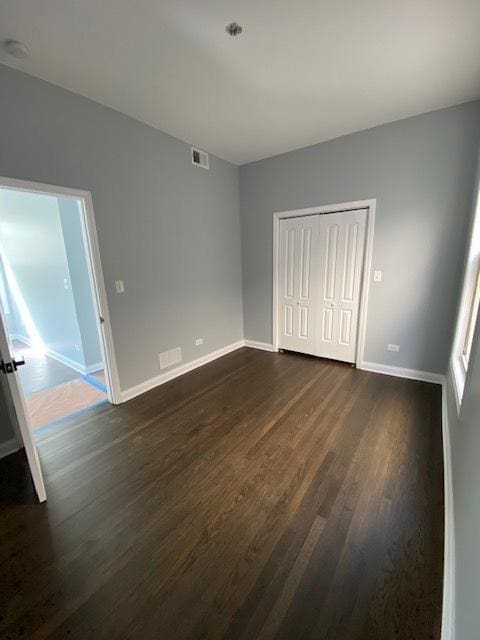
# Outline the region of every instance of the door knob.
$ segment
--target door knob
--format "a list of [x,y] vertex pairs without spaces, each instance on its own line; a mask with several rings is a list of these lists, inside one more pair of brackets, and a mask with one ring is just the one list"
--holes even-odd
[[13,373],[16,371],[18,366],[21,366],[26,364],[24,358],[23,357],[21,361],[13,359],[11,362],[6,362],[2,359],[0,363],[0,369],[4,374],[8,374]]

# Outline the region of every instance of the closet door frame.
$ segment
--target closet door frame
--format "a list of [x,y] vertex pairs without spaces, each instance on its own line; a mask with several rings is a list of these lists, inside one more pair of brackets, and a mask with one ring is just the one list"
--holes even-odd
[[311,215],[326,215],[330,213],[335,213],[363,209],[367,209],[366,237],[360,297],[360,304],[358,322],[358,330],[355,365],[361,369],[364,362],[364,354],[367,324],[367,316],[370,284],[371,280],[376,201],[376,199],[363,200],[295,210],[275,212],[273,216],[273,285],[272,308],[272,337],[273,351],[279,351],[278,324],[278,290],[280,231],[280,219],[299,217]]

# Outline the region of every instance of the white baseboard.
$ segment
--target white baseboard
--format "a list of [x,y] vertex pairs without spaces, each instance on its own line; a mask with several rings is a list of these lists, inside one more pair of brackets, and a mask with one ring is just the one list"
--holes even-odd
[[454,525],[453,492],[451,460],[450,434],[446,387],[445,382],[442,387],[442,424],[444,471],[444,571],[442,617],[442,631],[441,636],[442,640],[454,640],[455,636],[455,544]]
[[261,350],[270,351],[270,352],[274,351],[273,345],[269,343],[267,343],[245,339],[244,342],[244,346]]
[[97,372],[105,369],[103,361],[95,364],[86,366],[84,369],[85,369],[85,374],[89,374]]
[[31,346],[32,344],[30,339],[26,337],[21,334],[16,333],[12,333],[8,335],[11,340],[16,340],[20,341],[24,343],[28,346]]
[[195,369],[223,356],[244,346],[244,341],[240,340],[190,362],[175,368],[163,374],[161,374],[142,383],[121,392],[121,397],[123,403],[141,394],[165,383]]
[[12,438],[4,442],[0,443],[0,459],[9,455],[21,449],[21,445],[19,443],[16,438]]
[[86,367],[80,363],[49,348],[46,353],[48,356],[62,363],[80,373],[84,375],[86,374]]
[[[46,355],[62,363],[83,375],[96,372],[104,368],[103,362],[93,364],[93,365],[86,366],[54,350],[48,349],[46,351]],[[18,340],[29,346],[32,346],[31,340],[25,336],[18,334],[11,334],[10,338]]]
[[360,369],[392,376],[416,380],[440,384],[443,384],[445,380],[445,376],[442,374],[416,370],[370,362],[363,362],[357,367]]

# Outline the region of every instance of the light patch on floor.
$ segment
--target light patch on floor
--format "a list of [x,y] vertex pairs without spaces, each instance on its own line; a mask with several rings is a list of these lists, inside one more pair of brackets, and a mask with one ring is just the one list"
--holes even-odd
[[56,387],[44,390],[26,397],[25,399],[32,429],[35,429],[84,409],[103,400],[107,400],[104,392],[82,379],[77,379],[63,384]]
[[102,384],[105,386],[106,386],[106,382],[105,371],[103,370],[101,370],[97,372],[91,374],[91,376],[97,380]]

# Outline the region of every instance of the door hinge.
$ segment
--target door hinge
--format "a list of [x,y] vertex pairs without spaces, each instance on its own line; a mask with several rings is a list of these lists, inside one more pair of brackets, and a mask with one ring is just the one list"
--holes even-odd
[[25,365],[25,360],[24,358],[20,361],[18,361],[14,359],[10,362],[6,362],[2,359],[0,363],[0,370],[5,374],[10,374],[15,372],[19,366]]

